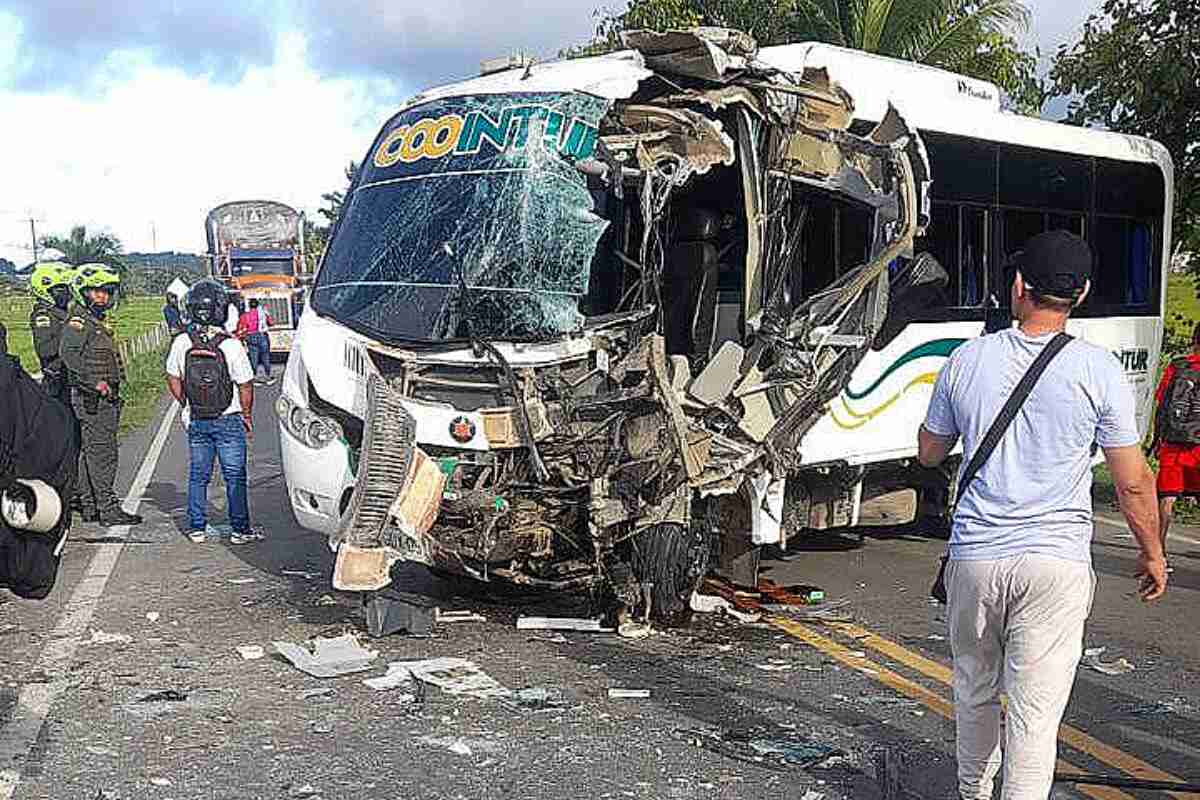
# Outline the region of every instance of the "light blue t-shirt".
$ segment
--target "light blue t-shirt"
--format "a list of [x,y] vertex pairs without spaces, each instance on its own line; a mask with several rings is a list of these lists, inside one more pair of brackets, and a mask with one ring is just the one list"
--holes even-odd
[[[1092,532],[1091,464],[1095,445],[1105,449],[1139,444],[1134,397],[1117,360],[1108,351],[1077,339],[1069,343],[1051,362],[996,447],[959,500],[952,526],[950,558],[962,560],[1000,559],[1028,552],[1089,563]],[[936,382],[924,426],[936,436],[963,438],[964,467],[1025,372],[1054,335],[1031,337],[1015,328],[973,339],[959,347],[946,362]]]

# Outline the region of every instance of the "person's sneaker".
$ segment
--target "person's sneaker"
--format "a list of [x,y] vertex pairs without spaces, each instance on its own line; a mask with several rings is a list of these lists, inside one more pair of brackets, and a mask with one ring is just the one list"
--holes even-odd
[[265,534],[259,529],[253,528],[246,532],[240,532],[234,531],[230,536],[230,545],[241,545],[261,541],[265,539]]
[[207,540],[206,532],[203,530],[193,530],[186,535],[192,543],[199,544],[204,544]]
[[99,521],[102,525],[107,527],[127,525],[130,526],[142,524],[143,520],[142,516],[135,514],[131,514],[120,508],[116,508],[100,514]]

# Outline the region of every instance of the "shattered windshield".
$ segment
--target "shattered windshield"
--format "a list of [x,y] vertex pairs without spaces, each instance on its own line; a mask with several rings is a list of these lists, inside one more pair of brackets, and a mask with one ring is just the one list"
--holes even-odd
[[321,270],[313,298],[316,311],[384,341],[438,341],[467,338],[539,339],[579,330],[583,321],[579,303],[588,292],[593,257],[609,222],[596,211],[605,204],[602,192],[594,196],[575,162],[593,155],[600,120],[610,104],[601,98],[575,93],[534,93],[453,97],[428,102],[397,115],[386,125],[363,166]]

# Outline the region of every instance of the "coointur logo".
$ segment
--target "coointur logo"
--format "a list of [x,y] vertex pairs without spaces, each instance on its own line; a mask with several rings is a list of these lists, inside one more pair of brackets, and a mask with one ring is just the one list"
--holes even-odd
[[995,99],[992,93],[983,88],[974,86],[964,80],[960,80],[957,85],[959,94],[967,96],[977,100],[992,101]]

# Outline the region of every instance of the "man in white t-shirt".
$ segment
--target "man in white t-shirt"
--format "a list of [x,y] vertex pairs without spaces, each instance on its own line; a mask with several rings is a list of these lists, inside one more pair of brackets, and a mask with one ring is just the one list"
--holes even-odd
[[216,281],[206,280],[195,284],[188,293],[186,303],[191,321],[188,331],[175,337],[166,362],[167,384],[171,393],[184,408],[183,417],[188,434],[190,457],[188,498],[189,538],[196,543],[205,543],[210,530],[207,521],[207,491],[215,457],[219,462],[226,487],[232,544],[244,544],[263,539],[262,533],[251,527],[248,503],[247,474],[247,434],[252,435],[253,375],[246,352],[238,341],[223,332],[221,315],[226,307],[226,293]]

